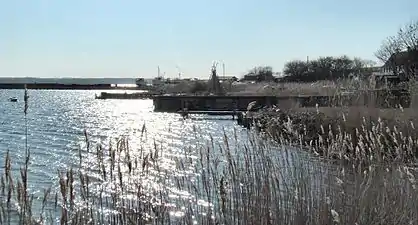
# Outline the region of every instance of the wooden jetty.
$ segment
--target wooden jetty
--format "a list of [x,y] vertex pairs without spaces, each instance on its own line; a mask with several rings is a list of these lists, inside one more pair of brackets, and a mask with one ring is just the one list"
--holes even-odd
[[402,106],[404,109],[409,107],[411,100],[409,93],[401,90],[392,91],[379,90],[359,91],[353,94],[330,96],[269,96],[247,95],[243,96],[215,95],[202,96],[190,95],[156,95],[152,97],[154,105],[154,111],[161,112],[176,112],[186,107],[190,111],[230,111],[234,110],[241,111],[246,111],[248,106],[251,102],[255,102],[255,108],[275,105],[279,106],[292,104],[298,107],[324,107],[355,106],[366,105],[381,108],[392,108]]
[[233,115],[237,115],[238,113],[242,113],[242,111],[219,111],[215,110],[199,111],[191,110],[193,111],[185,110],[180,110],[176,112],[179,113],[196,114],[213,115],[224,116]]
[[117,93],[101,92],[101,94],[97,96],[96,94],[95,98],[98,99],[150,99],[154,97],[155,95],[155,94],[147,92],[143,92],[127,93]]
[[240,111],[246,111],[249,103],[256,101],[258,105],[271,105],[276,103],[276,96],[237,96],[215,95],[202,96],[184,95],[182,96],[168,95],[153,96],[154,110],[158,112],[176,112],[185,108],[189,111],[233,111],[233,110]]
[[221,116],[232,116],[232,119],[235,119],[235,115],[236,116],[244,111],[230,110],[225,111],[213,110],[194,110],[190,111],[186,109],[182,109],[184,110],[180,110],[176,112],[180,114],[184,117],[195,114],[202,115]]

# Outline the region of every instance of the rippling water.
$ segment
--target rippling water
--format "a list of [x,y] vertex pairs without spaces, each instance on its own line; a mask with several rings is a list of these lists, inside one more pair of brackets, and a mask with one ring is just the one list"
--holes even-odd
[[[128,137],[132,146],[145,139],[140,139],[144,126],[146,130],[145,134],[149,143],[148,147],[152,147],[154,142],[164,145],[167,152],[175,152],[187,145],[194,145],[194,137],[197,131],[203,140],[210,140],[210,136],[220,142],[223,138],[223,128],[227,134],[232,134],[232,130],[237,129],[239,133],[245,133],[242,128],[237,126],[229,117],[220,118],[197,116],[189,120],[184,120],[177,114],[153,112],[153,104],[151,100],[97,100],[93,97],[99,91],[75,91],[29,90],[29,106],[27,118],[28,132],[28,144],[32,154],[31,177],[39,177],[39,183],[48,182],[55,178],[57,169],[65,169],[78,162],[78,149],[84,145],[84,129],[92,140],[103,145],[107,145],[110,138]],[[0,90],[0,110],[1,114],[0,121],[0,154],[4,154],[6,150],[10,150],[12,158],[22,160],[25,143],[25,134],[23,90]],[[8,102],[8,97],[17,97],[19,102]]]
[[[117,138],[126,137],[129,141],[129,146],[146,151],[151,151],[157,146],[164,151],[164,156],[171,159],[185,156],[184,149],[213,141],[214,148],[224,141],[224,133],[229,138],[245,138],[247,131],[240,127],[228,117],[214,117],[196,116],[188,120],[183,120],[178,114],[160,113],[153,112],[153,104],[151,100],[97,100],[93,97],[101,91],[79,91],[29,90],[29,105],[27,117],[28,139],[28,144],[31,154],[31,160],[29,177],[31,191],[35,192],[57,183],[58,175],[57,171],[77,167],[79,150],[81,149],[84,157],[88,160],[88,156],[84,154],[86,150],[84,131],[87,131],[90,141],[106,146]],[[0,90],[0,149],[0,155],[4,156],[6,151],[10,151],[14,171],[16,172],[24,160],[25,146],[25,130],[23,90]],[[9,97],[17,97],[19,102],[8,102]],[[191,151],[187,153],[198,157],[198,153]],[[92,167],[98,162],[89,161]]]

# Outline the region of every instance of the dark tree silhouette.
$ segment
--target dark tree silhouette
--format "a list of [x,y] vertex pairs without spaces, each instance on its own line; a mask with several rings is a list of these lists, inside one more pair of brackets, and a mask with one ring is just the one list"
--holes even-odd
[[308,78],[304,77],[307,76],[308,70],[309,67],[307,62],[299,60],[293,60],[295,61],[290,61],[285,64],[283,72],[284,75],[290,77],[294,78],[295,81],[302,81]]
[[243,79],[241,80],[251,81],[255,81],[259,82],[266,81],[270,81],[274,80],[273,71],[272,67],[268,66],[258,66],[260,67],[255,67],[252,69],[246,74],[245,74]]
[[328,56],[324,57],[319,57],[318,59],[307,62],[307,61],[296,60],[287,62],[284,67],[283,73],[285,77],[281,80],[289,81],[304,82],[309,82],[321,80],[333,80],[347,77],[350,75],[359,75],[364,72],[364,68],[373,65],[373,62],[370,60],[363,60],[359,58],[354,58],[352,59],[344,55],[345,56],[335,57]]

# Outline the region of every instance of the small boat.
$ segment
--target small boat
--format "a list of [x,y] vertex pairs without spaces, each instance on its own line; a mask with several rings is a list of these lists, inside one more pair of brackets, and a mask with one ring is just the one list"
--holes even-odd
[[17,98],[13,97],[9,98],[9,101],[12,102],[17,102],[18,101]]

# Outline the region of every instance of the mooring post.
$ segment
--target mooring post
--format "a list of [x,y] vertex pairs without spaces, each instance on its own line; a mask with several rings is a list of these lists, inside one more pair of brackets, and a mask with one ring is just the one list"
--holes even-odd
[[182,111],[182,115],[183,119],[184,119],[188,118],[188,109],[187,108],[183,108]]
[[236,100],[233,100],[233,105],[232,103],[233,110],[232,119],[235,120],[235,116],[237,111],[237,105]]

